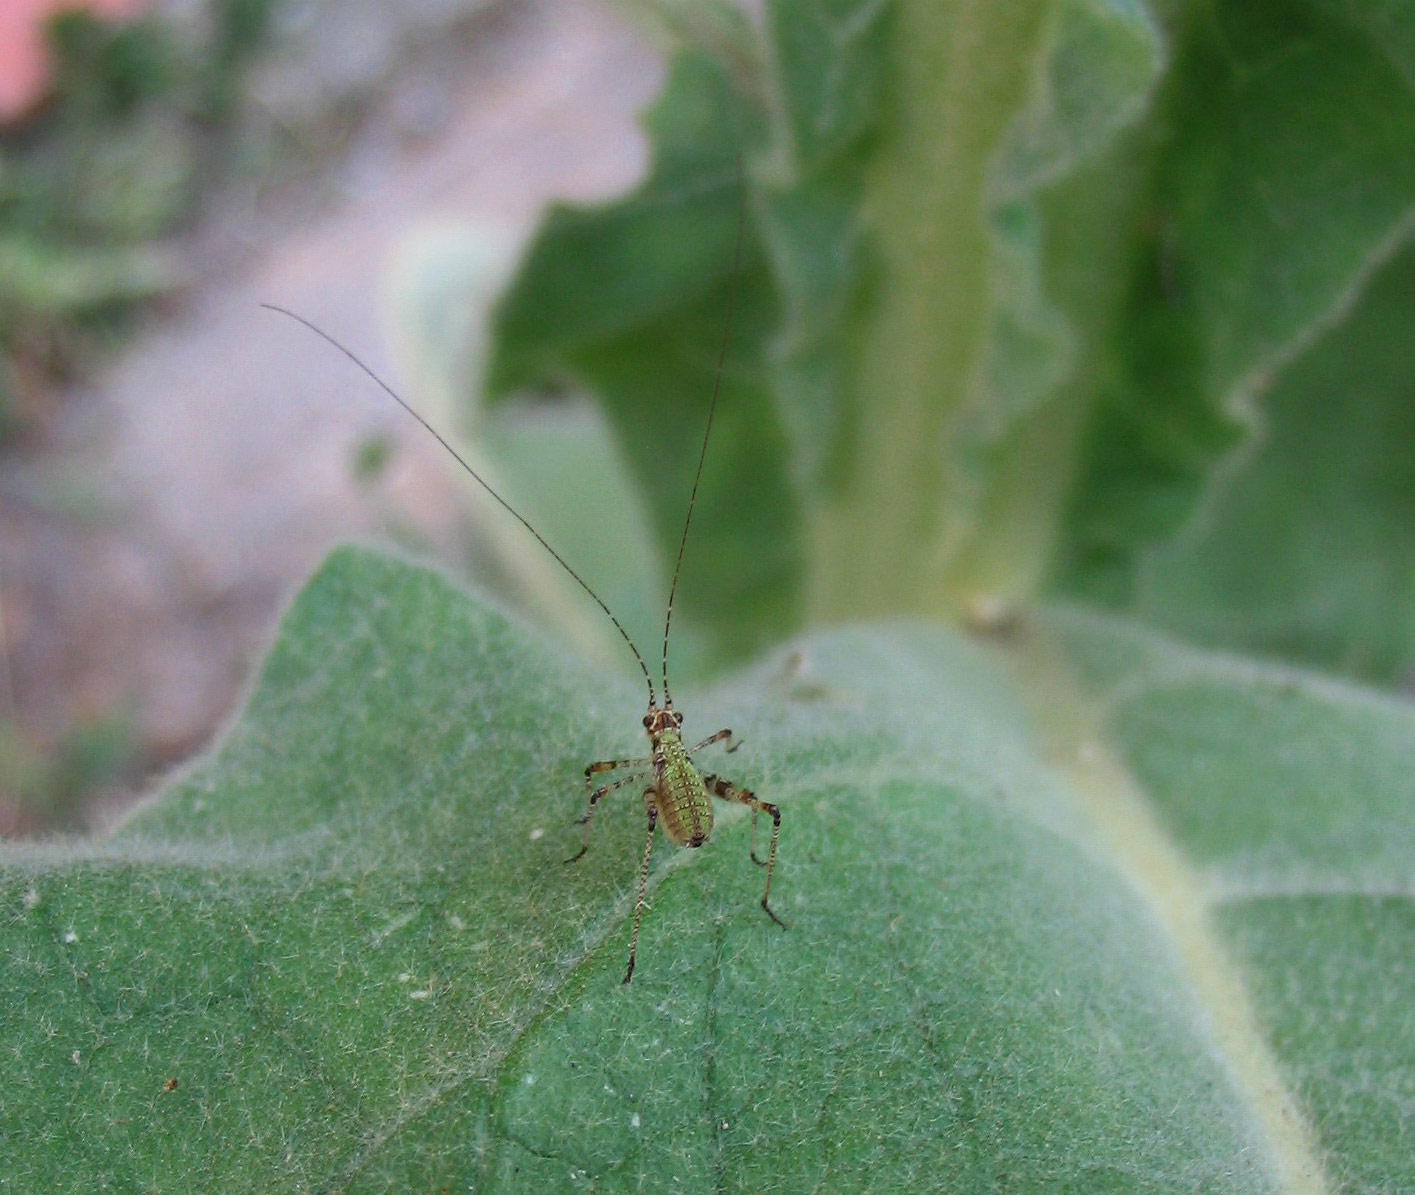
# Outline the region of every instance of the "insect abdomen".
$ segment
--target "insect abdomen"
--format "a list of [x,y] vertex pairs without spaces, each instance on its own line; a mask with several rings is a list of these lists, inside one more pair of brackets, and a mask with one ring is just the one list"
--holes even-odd
[[700,773],[689,759],[676,730],[664,730],[655,745],[654,760],[657,781],[655,799],[658,811],[658,821],[669,841],[679,846],[700,847],[709,837],[713,824],[711,803]]

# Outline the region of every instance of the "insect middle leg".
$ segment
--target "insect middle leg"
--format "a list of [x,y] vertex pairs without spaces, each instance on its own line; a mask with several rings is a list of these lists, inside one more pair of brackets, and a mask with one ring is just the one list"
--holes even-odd
[[690,756],[707,747],[725,739],[729,741],[725,749],[728,753],[735,752],[741,744],[741,739],[734,739],[730,729],[723,729],[710,736],[694,746],[687,752]]
[[[760,800],[751,791],[712,774],[704,774],[703,782],[712,793],[721,799],[746,805],[753,810],[753,835],[751,853],[753,861],[766,867],[766,878],[761,907],[777,925],[786,928],[785,924],[769,906],[769,895],[777,850],[781,816],[777,806]],[[764,863],[755,856],[755,840],[756,820],[758,813],[765,813],[773,818],[773,826],[767,859]]]
[[586,768],[586,786],[592,784],[592,778],[596,773],[608,771],[623,767],[633,767],[637,770],[607,785],[602,786],[589,793],[586,813],[577,823],[584,826],[584,836],[582,848],[574,855],[564,860],[566,864],[575,862],[587,852],[592,819],[598,802],[610,792],[642,779],[650,760],[622,760],[593,763]]
[[658,813],[654,799],[655,789],[651,786],[643,792],[648,814],[648,830],[640,870],[638,887],[631,938],[631,943],[627,970],[622,982],[625,986],[630,983],[635,966],[637,945],[641,919],[646,903],[646,890],[653,839]]

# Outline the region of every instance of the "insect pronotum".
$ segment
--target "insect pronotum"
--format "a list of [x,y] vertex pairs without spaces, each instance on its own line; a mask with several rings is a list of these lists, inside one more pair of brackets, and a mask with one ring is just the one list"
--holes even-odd
[[[688,748],[682,738],[683,715],[674,708],[668,681],[668,645],[676,588],[716,410],[735,307],[745,219],[745,197],[740,200],[727,320],[718,359],[709,412],[680,541],[666,612],[662,649],[662,705],[644,660],[625,628],[600,597],[530,523],[490,486],[446,439],[352,351],[300,315],[272,303],[260,306],[298,321],[347,357],[440,443],[461,467],[536,539],[605,613],[634,655],[648,688],[648,709],[642,721],[651,747],[646,757],[592,762],[585,769],[588,808],[579,822],[584,828],[583,846],[564,863],[574,863],[587,853],[592,819],[601,799],[615,790],[640,782],[647,816],[647,833],[640,863],[628,961],[623,983],[629,984],[634,973],[640,925],[646,903],[647,885],[655,826],[675,845],[695,849],[708,841],[714,824],[710,796],[748,806],[752,811],[750,858],[766,870],[761,907],[777,926],[786,927],[768,904],[782,818],[776,805],[761,800],[748,789],[698,767],[693,757],[705,748],[725,740],[728,753],[741,745],[726,728]],[[765,861],[756,856],[757,815],[769,815],[773,826]],[[596,787],[596,777],[622,771],[621,777]]]

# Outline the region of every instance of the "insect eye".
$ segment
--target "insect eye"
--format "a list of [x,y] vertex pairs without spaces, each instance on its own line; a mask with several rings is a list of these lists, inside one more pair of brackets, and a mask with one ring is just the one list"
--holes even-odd
[[683,714],[675,712],[674,719],[675,725],[681,727],[683,720]]
[[643,725],[647,728],[651,726],[653,721],[652,715],[645,715],[643,719]]

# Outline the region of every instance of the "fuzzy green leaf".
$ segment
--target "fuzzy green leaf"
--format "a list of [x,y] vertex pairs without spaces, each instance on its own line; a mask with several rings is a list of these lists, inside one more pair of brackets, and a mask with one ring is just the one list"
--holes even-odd
[[[781,803],[784,827],[773,901],[791,927],[780,931],[756,907],[763,874],[747,859],[748,820],[727,810],[702,851],[657,850],[635,983],[620,986],[644,812],[632,790],[606,802],[587,858],[571,867],[585,760],[640,750],[635,683],[595,675],[431,573],[351,549],[331,557],[290,611],[246,711],[218,753],[101,845],[9,848],[0,857],[0,992],[12,1065],[0,1105],[6,1176],[20,1189],[402,1190],[759,1189],[1275,1190],[1315,1156],[1272,1110],[1282,1087],[1251,1060],[1274,1050],[1345,1174],[1410,1179],[1383,1133],[1411,1064],[1399,954],[1408,908],[1361,886],[1399,884],[1411,819],[1394,786],[1409,771],[1409,711],[1184,655],[1098,622],[1059,621],[1087,693],[1113,694],[1109,730],[1184,852],[1217,875],[1208,906],[1256,993],[1251,1022],[1212,1005],[1215,944],[1177,932],[1165,886],[1137,870],[1125,838],[1108,833],[1086,779],[1048,762],[999,658],[932,628],[819,633],[776,662],[681,703],[694,734],[731,720],[748,745],[709,763]],[[1265,711],[1310,745],[1296,758],[1272,752]],[[1336,1036],[1317,1032],[1324,1019],[1360,1006],[1362,1017]],[[1221,761],[1225,785],[1201,784],[1194,760]],[[1025,647],[1012,649],[1031,686],[1045,681]],[[1193,801],[1209,801],[1226,824],[1187,816]],[[1364,940],[1376,957],[1346,967]]]
[[[1300,674],[1260,668],[1236,658],[1209,655],[1075,611],[1052,622],[1103,713],[1096,728],[1123,757],[1158,821],[1158,832],[1193,862],[1197,902],[1245,979],[1254,1014],[1326,1162],[1326,1190],[1395,1192],[1415,1185],[1409,1109],[1415,1094],[1415,903],[1415,813],[1410,778],[1415,772],[1415,712],[1409,704]],[[1143,859],[1133,836],[1119,853]]]
[[290,612],[246,712],[216,756],[98,847],[8,848],[3,858],[4,1020],[14,1059],[0,1112],[9,1178],[26,1191],[144,1185],[164,1190],[365,1190],[473,1184],[479,1191],[657,1187],[756,1190],[928,1185],[1103,1188],[1272,1190],[1272,1146],[1228,1071],[1164,928],[1099,853],[1071,791],[1037,756],[1023,715],[994,662],[940,631],[844,632],[807,640],[795,670],[774,665],[689,702],[690,729],[707,731],[729,716],[749,745],[716,765],[781,802],[785,821],[774,898],[791,929],[780,931],[756,907],[762,873],[747,860],[747,819],[728,814],[700,853],[659,848],[635,983],[621,987],[632,882],[645,819],[634,793],[614,797],[597,822],[591,854],[570,868],[585,760],[636,751],[638,694],[631,680],[607,684],[432,574],[347,550],[328,562]]

